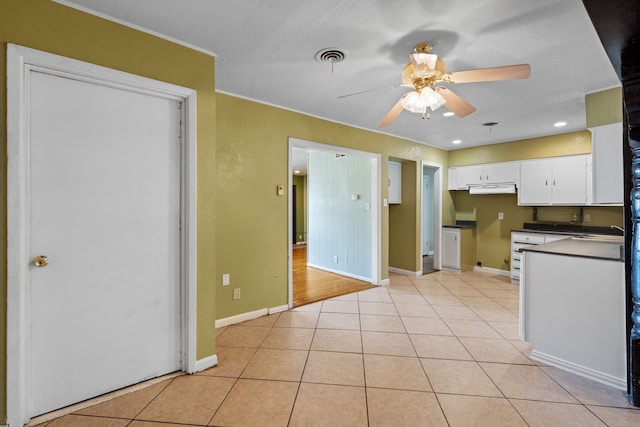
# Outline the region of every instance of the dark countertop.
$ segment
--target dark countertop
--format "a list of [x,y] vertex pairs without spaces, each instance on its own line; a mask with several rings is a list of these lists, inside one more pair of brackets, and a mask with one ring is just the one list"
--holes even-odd
[[476,226],[476,221],[470,220],[456,220],[456,224],[454,225],[443,225],[443,228],[475,228]]
[[572,223],[551,223],[540,222],[536,223],[524,223],[522,229],[515,229],[511,231],[528,232],[536,232],[554,234],[552,233],[575,235],[582,235],[599,234],[617,236],[622,236],[623,232],[615,228],[599,226],[590,226]]
[[621,236],[593,236],[591,237],[573,237],[534,246],[530,246],[520,249],[523,252],[535,252],[578,257],[624,262],[624,238]]

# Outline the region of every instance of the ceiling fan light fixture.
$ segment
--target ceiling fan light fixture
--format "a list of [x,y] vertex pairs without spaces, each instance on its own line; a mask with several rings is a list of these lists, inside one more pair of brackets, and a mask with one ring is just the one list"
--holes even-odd
[[436,91],[428,87],[422,89],[420,96],[421,100],[433,111],[437,110],[439,108],[444,105],[446,101],[444,97]]
[[441,107],[445,103],[445,99],[439,93],[428,87],[426,87],[419,91],[421,92],[415,91],[410,92],[402,98],[401,103],[402,107],[408,111],[415,113],[425,114],[428,108],[432,111],[434,111]]
[[413,65],[414,70],[414,74],[419,76],[426,77],[433,75],[435,73],[438,56],[434,54],[415,52],[410,54],[411,62]]
[[402,98],[401,103],[402,107],[406,110],[415,113],[419,113],[424,114],[426,111],[426,105],[421,99],[420,94],[416,91],[412,91],[407,94]]

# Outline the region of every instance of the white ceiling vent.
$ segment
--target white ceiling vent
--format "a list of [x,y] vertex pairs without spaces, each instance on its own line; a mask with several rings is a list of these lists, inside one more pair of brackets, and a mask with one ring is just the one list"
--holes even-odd
[[316,61],[320,63],[324,63],[328,62],[332,64],[336,63],[341,62],[348,58],[348,53],[344,50],[336,48],[326,48],[319,51],[315,54]]

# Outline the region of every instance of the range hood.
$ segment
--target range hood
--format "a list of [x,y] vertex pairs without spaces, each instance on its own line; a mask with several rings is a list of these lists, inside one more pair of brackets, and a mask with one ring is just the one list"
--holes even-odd
[[512,184],[497,184],[475,185],[469,185],[469,194],[516,194],[516,188],[515,184],[511,183]]

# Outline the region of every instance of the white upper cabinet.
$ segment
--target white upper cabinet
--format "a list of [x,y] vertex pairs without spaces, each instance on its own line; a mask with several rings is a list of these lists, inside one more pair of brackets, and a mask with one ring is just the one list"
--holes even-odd
[[523,205],[585,205],[587,201],[587,173],[588,155],[577,155],[544,159],[540,159],[520,162],[520,185],[518,193],[518,204]]
[[500,184],[505,183],[516,183],[518,174],[519,166],[519,162],[505,162],[503,163],[496,163],[477,165],[452,167],[448,169],[449,175],[449,179],[448,190],[467,190],[470,185]]
[[483,184],[517,183],[517,179],[519,167],[519,163],[515,162],[507,162],[503,163],[493,163],[484,165],[483,172]]
[[592,135],[592,195],[591,204],[623,204],[624,183],[623,178],[623,145],[622,122],[597,127],[591,129]]
[[483,181],[483,165],[474,165],[470,166],[458,167],[457,178],[457,186],[467,189],[469,185],[481,185]]
[[390,161],[388,163],[389,189],[388,190],[388,200],[389,204],[401,204],[401,173],[402,165],[400,162]]

